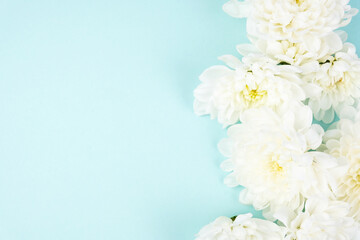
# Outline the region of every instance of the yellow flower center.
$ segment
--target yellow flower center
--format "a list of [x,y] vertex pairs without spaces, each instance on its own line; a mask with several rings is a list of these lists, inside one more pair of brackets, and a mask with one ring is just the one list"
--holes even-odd
[[282,159],[285,157],[278,154],[274,153],[267,156],[263,165],[262,166],[260,171],[265,175],[271,185],[273,183],[282,184],[282,186],[288,185],[287,184],[286,180],[287,178],[287,166],[290,160],[291,159]]
[[260,90],[259,87],[258,87],[254,89],[250,89],[249,86],[246,86],[246,88],[244,91],[240,92],[240,94],[244,101],[248,108],[249,107],[255,107],[263,104],[262,103],[263,98],[267,96],[267,91],[265,90]]
[[305,0],[296,0],[296,4],[300,6]]
[[274,173],[282,175],[283,171],[283,169],[279,164],[277,161],[272,160],[269,164],[270,170],[273,174]]
[[272,156],[271,155],[267,166],[269,173],[273,176],[277,177],[281,176],[280,177],[284,176],[285,170],[279,163],[280,159],[280,155],[276,154]]
[[258,100],[258,99],[263,97],[266,93],[266,91],[251,90],[249,94],[250,98],[254,101]]
[[326,88],[326,89],[331,90],[333,91],[337,89],[342,86],[345,82],[344,83],[344,78],[342,77],[338,78],[334,78],[330,80],[332,81],[325,83],[319,85],[321,85]]

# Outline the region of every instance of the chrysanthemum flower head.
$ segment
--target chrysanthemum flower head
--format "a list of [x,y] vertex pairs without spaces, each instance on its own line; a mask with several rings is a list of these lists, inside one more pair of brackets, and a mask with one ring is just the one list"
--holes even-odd
[[273,109],[277,111],[287,109],[300,102],[305,99],[305,94],[299,84],[300,80],[297,73],[298,69],[294,67],[278,65],[278,62],[261,55],[253,55],[244,57],[242,62],[238,59],[232,56],[227,55],[220,58],[230,67],[222,66],[215,66],[208,69],[200,76],[201,84],[195,89],[194,94],[195,98],[194,105],[195,112],[199,115],[210,114],[211,118],[217,118],[219,122],[226,126],[238,122],[243,112],[249,109],[260,108],[265,106]]
[[293,211],[299,211],[303,208],[304,199],[310,196],[322,196],[333,197],[332,188],[336,185],[338,177],[342,172],[337,159],[327,154],[310,150],[318,148],[322,141],[323,129],[318,125],[312,125],[312,112],[308,107],[299,105],[281,114],[265,108],[246,111],[241,118],[242,124],[232,125],[228,131],[228,137],[220,142],[219,149],[229,159],[223,162],[222,167],[225,171],[232,172],[225,178],[225,183],[230,186],[242,185],[245,189],[240,193],[240,202],[247,204],[251,204],[258,210],[264,210],[264,214],[267,218],[272,219],[271,214],[281,207],[285,207]]
[[313,70],[307,73],[304,73],[303,80],[314,85],[313,92],[309,94],[309,105],[312,109],[314,113],[314,116],[317,120],[321,120],[328,124],[333,121],[335,113],[340,113],[345,107],[354,105],[360,96],[360,60],[356,54],[356,49],[352,44],[346,43],[341,51],[338,52],[323,59]]

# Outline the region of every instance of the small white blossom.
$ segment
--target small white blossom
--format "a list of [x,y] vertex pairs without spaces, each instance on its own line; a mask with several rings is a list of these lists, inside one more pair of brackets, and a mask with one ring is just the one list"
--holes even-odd
[[226,126],[238,122],[244,111],[254,108],[259,108],[264,106],[269,107],[277,111],[287,109],[300,102],[305,99],[305,94],[300,85],[300,80],[297,73],[297,68],[289,66],[281,66],[275,61],[260,55],[252,55],[243,58],[243,62],[232,56],[227,55],[220,58],[230,67],[220,66],[215,66],[208,69],[200,76],[201,84],[195,89],[194,94],[195,98],[194,105],[195,112],[199,115],[210,114],[211,118],[217,118],[219,122]]
[[286,232],[285,228],[279,226],[272,222],[264,220],[253,218],[251,214],[244,214],[236,217],[234,221],[229,218],[225,217],[219,217],[213,222],[206,226],[201,229],[197,236],[196,240],[244,240],[248,239],[257,240],[283,240]]
[[241,119],[242,123],[230,127],[228,131],[228,137],[220,142],[219,149],[229,159],[223,162],[222,167],[225,171],[233,172],[225,178],[225,183],[230,186],[242,185],[246,188],[240,193],[240,202],[247,204],[252,204],[256,210],[264,210],[265,217],[273,219],[271,215],[279,208],[285,207],[293,211],[299,211],[303,208],[304,199],[311,196],[325,196],[329,198],[333,198],[332,187],[336,186],[339,175],[343,174],[336,158],[324,153],[309,150],[318,148],[322,141],[323,129],[318,125],[312,125],[312,112],[307,106],[298,106],[279,115],[268,109],[254,109],[245,112]]
[[356,53],[356,49],[352,44],[346,43],[343,49],[335,54],[323,59],[314,69],[307,73],[304,73],[303,80],[317,87],[312,89],[313,93],[308,94],[309,99],[308,103],[314,113],[314,117],[318,120],[321,120],[326,123],[329,123],[333,121],[335,113],[340,113],[345,107],[354,105],[360,96],[360,61]]
[[349,206],[347,203],[339,201],[329,201],[325,199],[308,199],[306,202],[304,211],[299,213],[283,217],[282,221],[288,229],[288,233],[285,239],[290,240],[359,240],[355,237],[358,226],[352,217],[349,217]]
[[259,36],[262,38],[269,38],[277,40],[288,40],[291,42],[298,42],[305,41],[309,43],[313,42],[314,37],[321,37],[329,33],[338,28],[346,25],[350,22],[352,17],[357,13],[357,9],[352,9],[348,4],[349,0],[247,0],[243,1],[231,0],[223,6],[225,12],[234,17],[248,17],[248,25],[247,30],[249,35]]

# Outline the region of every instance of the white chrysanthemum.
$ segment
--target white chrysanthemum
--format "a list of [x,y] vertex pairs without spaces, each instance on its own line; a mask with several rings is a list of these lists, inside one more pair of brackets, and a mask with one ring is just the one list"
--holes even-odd
[[339,186],[335,192],[337,199],[348,202],[351,206],[351,214],[356,220],[360,222],[360,122],[359,120],[355,122],[345,119],[343,119],[333,125],[331,129],[326,132],[324,139],[324,143],[326,147],[325,151],[338,158],[342,158],[349,163],[349,168],[346,174],[342,178],[339,183]]
[[306,201],[305,207],[305,211],[291,217],[283,222],[288,228],[288,233],[285,239],[289,240],[357,240],[355,236],[358,226],[352,217],[349,217],[349,206],[347,203],[340,201],[328,201],[325,199],[317,200],[319,199],[310,199]]
[[309,98],[309,105],[312,109],[314,113],[314,117],[318,120],[322,120],[326,123],[332,122],[334,118],[334,114],[340,112],[345,107],[354,105],[356,99],[360,97],[360,60],[356,54],[356,50],[354,46],[346,42],[343,49],[334,55],[323,59],[323,62],[318,64],[318,67],[314,68],[312,72],[304,73],[303,80],[318,87],[319,94],[312,94]]
[[222,140],[219,145],[220,152],[230,159],[223,162],[222,168],[232,173],[225,178],[225,183],[230,186],[240,185],[245,187],[240,196],[240,202],[247,204],[251,204],[258,210],[264,210],[264,216],[272,220],[272,213],[283,207],[296,211],[302,209],[304,198],[311,196],[320,196],[334,197],[330,187],[336,186],[338,176],[344,173],[338,165],[337,159],[327,154],[308,150],[318,148],[322,141],[323,129],[318,125],[312,125],[312,112],[307,106],[299,106],[279,115],[268,109],[257,109],[246,111],[241,119],[242,123],[230,127],[228,131],[229,138]]
[[196,240],[244,240],[248,239],[257,240],[283,240],[286,232],[285,228],[279,226],[272,222],[264,220],[253,218],[251,214],[244,214],[236,217],[233,222],[230,218],[224,217],[219,217],[213,222],[206,226],[201,229],[197,236]]
[[305,70],[308,68],[318,64],[318,61],[327,56],[335,53],[341,50],[343,46],[343,41],[345,41],[347,36],[345,32],[339,32],[336,33],[332,32],[321,38],[315,38],[314,41],[310,44],[303,42],[294,43],[287,40],[276,40],[268,38],[265,39],[250,37],[252,44],[241,44],[237,46],[237,50],[241,55],[245,56],[251,53],[256,53],[260,52],[277,61],[295,66],[301,66]]
[[294,42],[306,41],[310,43],[314,37],[320,37],[338,28],[346,25],[350,22],[352,17],[357,13],[357,9],[352,9],[348,4],[349,0],[247,0],[240,2],[237,0],[231,0],[223,6],[225,12],[234,17],[248,17],[248,26],[247,30],[249,34],[262,37],[267,37],[278,40],[287,40]]
[[267,106],[277,111],[289,108],[294,104],[300,102],[305,99],[305,94],[299,85],[300,81],[295,67],[277,65],[277,62],[263,56],[253,55],[243,58],[243,62],[232,56],[227,55],[220,58],[231,68],[223,66],[214,66],[204,71],[200,78],[202,82],[194,91],[195,100],[194,105],[195,112],[199,115],[210,114],[211,118],[217,118],[219,122],[226,126],[238,122],[242,114],[245,110]]

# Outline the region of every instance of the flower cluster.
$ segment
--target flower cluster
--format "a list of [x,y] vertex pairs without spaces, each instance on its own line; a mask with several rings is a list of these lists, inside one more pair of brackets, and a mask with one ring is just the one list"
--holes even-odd
[[[227,128],[228,137],[219,142],[219,150],[227,159],[221,164],[221,168],[229,173],[223,182],[230,187],[242,186],[239,199],[242,204],[250,204],[257,210],[262,211],[264,219],[252,218],[252,214],[242,214],[232,218],[220,217],[197,233],[197,240],[236,240],[240,239],[287,240],[356,240],[360,238],[360,60],[356,53],[355,46],[347,42],[347,34],[337,29],[348,24],[358,11],[348,5],[349,0],[231,0],[222,7],[231,17],[247,18],[247,31],[251,44],[238,44],[237,49],[242,58],[226,55],[219,58],[226,65],[219,65],[208,68],[200,76],[201,83],[194,91],[194,110],[197,115],[209,115]],[[322,126],[313,123],[313,118],[321,122],[332,125],[325,131]]]

